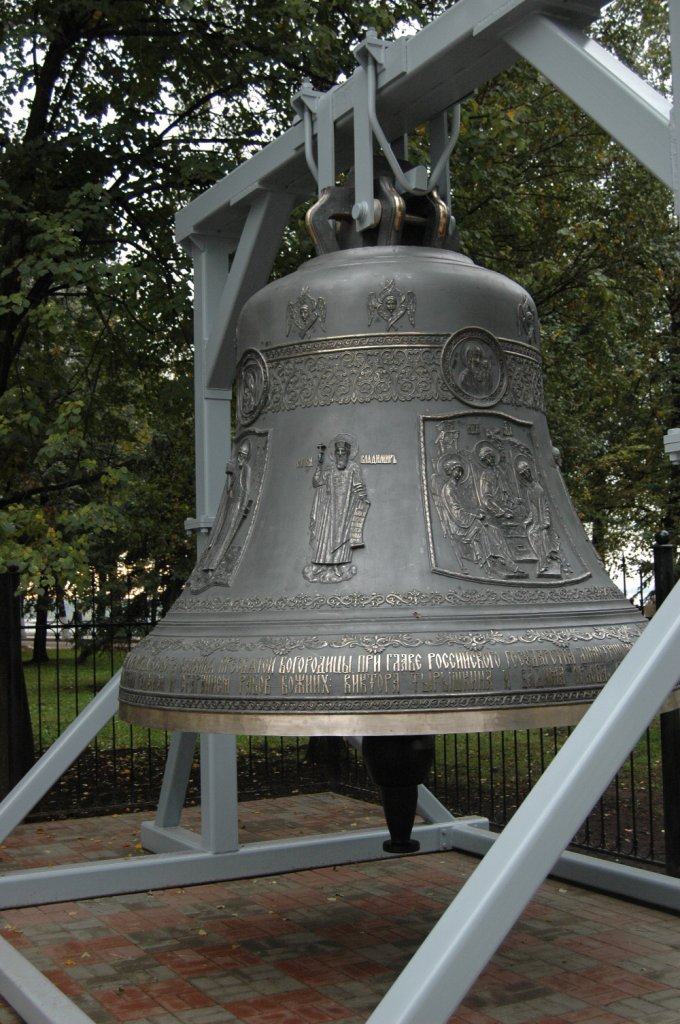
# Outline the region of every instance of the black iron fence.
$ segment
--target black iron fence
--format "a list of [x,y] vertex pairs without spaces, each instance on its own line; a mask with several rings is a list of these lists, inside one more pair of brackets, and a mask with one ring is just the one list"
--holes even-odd
[[[118,601],[116,614],[98,592],[91,600],[37,617],[30,604],[24,607],[21,641],[23,679],[17,683],[25,688],[36,757],[40,756],[120,667],[129,648],[152,627],[156,608],[134,604],[134,615]],[[502,828],[566,740],[570,729],[552,728],[523,731],[438,737],[430,788],[454,814],[487,816],[493,828]],[[165,732],[132,727],[114,717],[34,810],[32,818],[86,815],[155,807],[159,793],[169,741]],[[663,792],[663,730],[657,717],[574,837],[574,848],[662,869],[667,863]],[[341,739],[315,739],[238,737],[239,794],[245,798],[331,789],[373,801],[378,799],[358,753]],[[654,604],[653,561],[627,570],[622,583],[630,599],[650,615]],[[198,751],[187,794],[188,803],[200,800]]]

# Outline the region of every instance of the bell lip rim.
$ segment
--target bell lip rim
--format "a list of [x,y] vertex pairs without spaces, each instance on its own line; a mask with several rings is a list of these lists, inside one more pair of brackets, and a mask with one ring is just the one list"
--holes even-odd
[[[118,714],[127,724],[173,731],[235,735],[296,737],[325,736],[412,735],[489,733],[539,728],[576,726],[592,705],[593,701],[493,709],[385,712],[304,714],[300,713],[201,712],[142,707],[121,701]],[[676,689],[667,697],[658,714],[680,709],[680,689]]]
[[[201,712],[142,707],[121,702],[119,713],[123,720],[130,724],[154,728],[202,733],[222,733],[239,735],[288,736],[328,735],[333,736],[395,735],[423,735],[435,733],[504,731],[525,728],[529,719],[536,725],[574,725],[583,715],[591,702],[519,709],[423,712],[411,711],[400,712],[330,713],[323,714],[243,712]],[[490,723],[496,723],[496,728],[489,728]]]

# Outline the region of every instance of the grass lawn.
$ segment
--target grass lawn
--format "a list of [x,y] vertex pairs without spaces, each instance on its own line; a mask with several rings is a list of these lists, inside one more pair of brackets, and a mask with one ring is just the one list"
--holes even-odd
[[[77,716],[103,687],[122,664],[127,652],[123,650],[105,651],[79,660],[74,649],[63,646],[57,651],[50,651],[50,661],[36,665],[24,660],[24,673],[37,754],[43,752]],[[163,747],[167,744],[164,730],[149,730],[143,727],[128,725],[116,717],[99,733],[98,744],[104,747],[144,747],[148,745]],[[30,655],[30,651],[24,651],[26,660]]]
[[[123,650],[106,651],[80,660],[73,649],[64,645],[51,653],[49,662],[36,665],[29,662],[31,651],[24,649],[24,674],[33,729],[36,753],[42,753],[81,712],[123,663],[127,652]],[[99,733],[98,744],[104,748],[116,747],[134,749],[153,747],[166,749],[168,736],[164,730],[129,725],[116,717]],[[239,736],[237,742],[238,752],[246,757],[267,755],[275,760],[288,756],[296,757],[301,743],[306,745],[306,741],[295,737],[271,738]]]

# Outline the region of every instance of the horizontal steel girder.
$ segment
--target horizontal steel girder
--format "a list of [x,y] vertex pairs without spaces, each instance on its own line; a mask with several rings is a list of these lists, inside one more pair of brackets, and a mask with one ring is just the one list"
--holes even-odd
[[[376,113],[387,138],[395,139],[436,118],[523,56],[664,182],[680,195],[680,176],[671,102],[581,31],[597,17],[603,4],[594,0],[555,2],[536,0],[461,0],[416,34],[385,45],[378,66]],[[177,239],[188,246],[216,237],[227,252],[236,254],[219,295],[210,301],[214,308],[204,340],[205,386],[212,388],[229,388],[235,369],[234,339],[237,319],[245,300],[267,281],[291,207],[315,193],[317,187],[305,155],[305,127],[300,119],[288,130],[184,208],[176,216]],[[371,176],[372,149],[370,129],[356,131],[367,122],[366,69],[360,65],[346,82],[317,97],[311,107],[321,185],[334,180],[336,170],[356,165],[358,192]],[[673,0],[670,20],[678,17]]]
[[[534,15],[554,16],[574,29],[583,29],[597,18],[604,4],[595,0],[461,0],[413,36],[399,38],[387,46],[378,77],[377,112],[387,137],[394,140],[446,110],[515,62],[518,56],[504,37]],[[196,234],[219,234],[227,237],[235,250],[253,196],[266,191],[286,192],[302,200],[317,189],[304,155],[304,124],[300,121],[185,207],[176,215],[177,240],[181,242]],[[353,109],[364,102],[360,67],[346,82],[333,88],[326,97],[335,128],[336,166],[345,167],[353,163]]]

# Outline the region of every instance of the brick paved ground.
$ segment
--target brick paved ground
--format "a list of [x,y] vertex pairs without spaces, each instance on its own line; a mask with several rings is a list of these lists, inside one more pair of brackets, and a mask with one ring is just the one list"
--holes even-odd
[[[474,858],[448,852],[247,880],[0,912],[0,933],[99,1024],[363,1024],[476,864]],[[680,917],[547,880],[452,1019],[457,1024],[680,1024]],[[22,826],[0,847],[0,870],[123,856],[144,856],[139,845],[139,824],[148,815],[129,815]],[[244,803],[240,807],[241,838],[246,841],[369,827],[382,822],[378,808],[331,794]],[[0,998],[0,1024],[18,1024],[17,1016]]]

